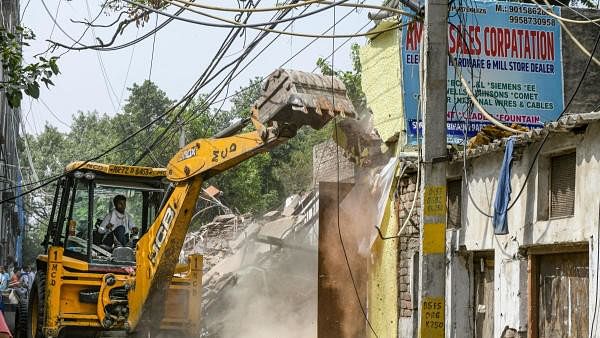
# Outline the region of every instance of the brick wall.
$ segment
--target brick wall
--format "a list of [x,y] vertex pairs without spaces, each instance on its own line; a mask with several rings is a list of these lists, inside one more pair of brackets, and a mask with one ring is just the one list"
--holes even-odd
[[[412,291],[413,285],[411,279],[419,277],[414,275],[411,271],[413,268],[412,263],[413,257],[419,248],[419,226],[420,204],[419,196],[417,196],[415,206],[406,226],[403,231],[399,240],[398,261],[398,291],[399,317],[411,317],[413,313],[412,298],[417,295],[412,295]],[[416,174],[406,175],[400,179],[399,185],[398,198],[396,202],[398,207],[400,227],[404,224],[409,214],[413,201],[414,196],[419,193],[416,184]]]
[[313,178],[315,183],[322,182],[337,182],[338,178],[337,175],[338,161],[339,159],[339,181],[347,183],[354,183],[355,172],[354,171],[354,164],[347,159],[344,155],[344,150],[336,145],[333,140],[329,140],[313,147]]

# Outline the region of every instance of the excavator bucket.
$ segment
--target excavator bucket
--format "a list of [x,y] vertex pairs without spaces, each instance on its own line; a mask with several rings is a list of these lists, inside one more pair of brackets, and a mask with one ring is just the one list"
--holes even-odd
[[301,71],[278,69],[268,76],[263,83],[261,96],[255,103],[254,108],[258,115],[257,119],[263,124],[268,125],[272,122],[276,122],[281,125],[293,125],[297,128],[308,125],[315,129],[320,129],[336,115],[352,118],[356,118],[355,108],[346,94],[346,88],[342,81],[334,77],[318,75]]

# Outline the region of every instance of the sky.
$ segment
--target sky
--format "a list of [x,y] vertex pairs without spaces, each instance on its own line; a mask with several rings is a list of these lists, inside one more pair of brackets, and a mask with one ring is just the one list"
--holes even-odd
[[[45,124],[55,125],[60,131],[68,131],[72,116],[79,111],[98,111],[112,116],[118,112],[126,102],[129,87],[134,83],[141,83],[150,77],[172,99],[179,99],[184,95],[206,67],[221,44],[229,29],[210,27],[174,20],[155,35],[154,55],[152,51],[153,36],[133,46],[118,51],[98,52],[92,50],[70,51],[61,57],[58,63],[61,73],[51,80],[56,84],[48,89],[42,88],[40,98],[35,101],[26,96],[21,104],[27,132],[33,134],[42,132]],[[28,0],[21,0],[22,24],[33,30],[37,37],[24,51],[26,61],[31,62],[31,56],[46,51],[49,39],[69,45],[73,43],[65,33],[77,39],[85,29],[84,25],[70,21],[88,21],[99,13],[103,0]],[[248,84],[249,80],[257,76],[265,77],[314,38],[282,36],[244,71],[230,83],[230,93]],[[313,72],[317,58],[331,55],[335,44],[336,48],[346,42],[347,38],[318,40],[284,67]],[[336,20],[340,20],[345,14],[352,12],[336,26],[336,34],[353,34],[363,27],[363,33],[374,26],[367,18],[368,10],[337,7],[335,14]],[[334,14],[332,9],[295,21],[288,30],[297,33],[323,34],[334,23]],[[129,26],[117,39],[115,45],[127,42],[152,29],[158,17],[158,25],[168,18],[154,13],[143,27]],[[335,69],[351,70],[350,47],[352,43],[366,44],[366,37],[356,37],[349,41],[334,54]],[[246,45],[259,31],[247,28],[245,36],[239,37],[222,64],[232,61]],[[89,31],[81,41],[86,44],[93,44],[95,36],[108,42],[114,33],[114,28],[97,28]],[[199,0],[200,3],[228,7],[237,7],[237,0],[218,1]],[[249,22],[267,22],[273,13],[255,13]],[[96,23],[106,24],[116,20],[116,14],[103,13]],[[257,54],[276,34],[270,33],[247,59]],[[211,21],[195,13],[187,13],[185,17],[196,20]],[[275,6],[275,1],[263,0],[259,7]],[[212,14],[232,18],[234,13],[212,12]],[[65,49],[57,49],[46,56],[62,54]],[[280,23],[277,28],[282,30],[288,23]],[[296,16],[303,8],[293,10]],[[52,17],[56,18],[57,26],[53,22]],[[311,7],[308,12],[319,8]]]

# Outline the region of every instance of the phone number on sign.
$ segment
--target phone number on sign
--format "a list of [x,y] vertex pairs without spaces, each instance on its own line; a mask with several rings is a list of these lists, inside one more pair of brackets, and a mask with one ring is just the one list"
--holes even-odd
[[515,16],[509,16],[509,22],[515,24],[535,25],[542,26],[555,26],[556,24],[556,20],[551,18],[539,18],[535,17]]
[[541,8],[537,7],[527,6],[511,5],[503,3],[498,3],[496,6],[496,11],[499,12],[512,13],[532,15],[538,15],[547,16],[546,11]]

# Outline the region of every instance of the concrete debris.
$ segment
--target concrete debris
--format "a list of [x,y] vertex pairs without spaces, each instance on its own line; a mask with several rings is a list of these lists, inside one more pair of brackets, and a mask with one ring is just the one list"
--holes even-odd
[[203,189],[204,193],[210,197],[213,198],[215,198],[221,195],[222,193],[222,191],[215,187],[211,185],[205,189]]
[[264,218],[267,219],[273,219],[280,214],[280,211],[276,210],[272,211],[271,211],[263,215]]
[[318,232],[318,193],[311,192],[299,195],[294,195],[287,199],[284,211],[276,210],[266,213],[260,217],[254,218],[244,215],[245,217],[229,214],[216,216],[211,222],[202,225],[199,230],[187,234],[181,255],[182,259],[193,253],[200,253],[204,255],[204,265],[203,284],[204,292],[202,305],[205,316],[205,333],[202,337],[212,337],[231,336],[223,332],[229,313],[235,310],[236,305],[229,304],[231,293],[239,289],[241,284],[251,288],[261,284],[261,290],[275,290],[279,288],[292,286],[293,290],[286,291],[303,294],[316,292],[316,285],[307,284],[305,280],[295,280],[303,274],[290,273],[290,267],[298,268],[298,260],[310,261],[311,271],[316,270],[316,256],[317,250],[315,237]]
[[292,195],[286,199],[284,209],[281,214],[284,216],[289,216],[294,215],[301,199],[302,198],[298,195]]
[[259,232],[259,235],[266,236],[266,237],[283,238],[287,231],[293,231],[293,226],[297,218],[293,216],[283,217],[271,222],[267,223],[263,226]]
[[222,223],[229,222],[233,220],[237,220],[238,218],[239,217],[234,214],[227,214],[223,215],[220,215],[215,217],[213,220],[214,223]]

